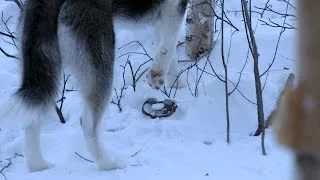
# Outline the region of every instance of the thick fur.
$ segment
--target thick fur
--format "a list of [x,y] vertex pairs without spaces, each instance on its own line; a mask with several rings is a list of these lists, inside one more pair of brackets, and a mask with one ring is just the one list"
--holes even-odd
[[25,127],[26,158],[29,171],[33,172],[52,167],[50,163],[46,162],[42,156],[40,148],[40,136],[41,124],[44,114],[54,107],[54,100],[58,89],[60,73],[63,65],[70,67],[77,80],[84,103],[81,124],[86,143],[99,168],[106,170],[125,167],[124,163],[105,151],[99,139],[99,131],[102,115],[110,99],[113,80],[113,71],[115,50],[115,34],[113,24],[114,18],[138,22],[147,21],[155,23],[155,32],[157,43],[157,53],[147,74],[148,82],[152,88],[159,89],[166,83],[171,83],[176,79],[178,72],[177,62],[172,60],[175,54],[178,33],[186,7],[187,0],[142,0],[138,2],[131,0],[26,0],[24,11],[21,15],[21,57],[23,61],[22,76],[22,82],[20,87],[14,95],[10,108],[17,109],[28,120]]
[[103,149],[99,139],[99,130],[102,114],[109,99],[111,92],[113,73],[115,37],[112,20],[112,6],[110,1],[101,0],[94,3],[89,1],[67,0],[63,6],[59,18],[60,23],[58,32],[59,36],[59,44],[62,60],[73,66],[72,70],[79,83],[79,88],[85,102],[81,124],[86,142],[91,153],[100,168],[105,170],[124,167],[123,163],[106,153]]
[[24,8],[23,17],[21,43],[21,53],[23,60],[23,70],[22,83],[16,95],[18,96],[26,102],[28,106],[35,106],[48,104],[54,100],[50,98],[55,96],[58,85],[61,61],[59,56],[57,38],[57,32],[58,16],[63,0],[56,0],[54,1],[27,1]]

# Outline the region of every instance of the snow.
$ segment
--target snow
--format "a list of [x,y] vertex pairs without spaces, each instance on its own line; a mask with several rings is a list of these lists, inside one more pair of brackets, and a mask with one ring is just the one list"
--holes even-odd
[[[255,91],[252,60],[250,57],[243,71],[238,88],[247,100],[236,90],[230,97],[231,143],[226,143],[226,129],[224,84],[217,78],[212,76],[212,70],[204,57],[198,64],[197,68],[204,69],[209,73],[203,73],[197,89],[195,88],[196,80],[201,74],[201,70],[197,71],[196,67],[183,75],[183,80],[188,82],[190,88],[179,89],[176,93],[172,92],[170,98],[177,101],[178,109],[171,117],[151,119],[141,113],[141,107],[147,98],[168,99],[166,95],[159,91],[151,89],[142,76],[137,85],[135,92],[131,86],[132,79],[129,67],[126,68],[125,79],[128,86],[124,91],[124,96],[121,101],[122,112],[115,104],[110,104],[103,117],[103,137],[105,145],[113,154],[117,154],[127,163],[128,167],[124,169],[108,171],[99,171],[94,164],[83,159],[78,154],[88,159],[92,159],[86,148],[79,123],[82,102],[77,91],[67,92],[62,111],[68,123],[62,125],[53,111],[44,121],[41,137],[42,149],[45,158],[56,166],[52,168],[41,172],[30,173],[26,170],[24,158],[20,157],[14,158],[10,167],[3,171],[8,180],[76,179],[80,180],[89,179],[117,179],[121,180],[144,179],[158,180],[163,179],[173,180],[178,179],[250,179],[270,180],[291,179],[294,168],[292,164],[293,158],[291,152],[277,144],[269,128],[266,133],[266,144],[267,156],[263,156],[261,152],[260,137],[251,136],[257,126],[256,106],[248,101],[255,102]],[[282,35],[277,56],[269,74],[263,93],[265,113],[266,118],[273,109],[278,95],[289,73],[295,71],[295,30],[288,30]],[[228,60],[229,79],[236,83],[247,56],[248,47],[241,13],[228,13],[229,20],[241,31],[235,33],[232,38],[232,45]],[[6,119],[0,122],[0,170],[7,165],[7,158],[13,157],[17,153],[23,155],[23,133],[17,124],[24,121],[20,119]],[[261,25],[259,21],[260,15],[253,13],[253,24],[259,23],[256,30],[256,37],[260,58],[260,71],[264,72],[272,61],[280,29]],[[20,68],[18,60],[8,58],[0,53],[0,104],[4,104],[18,86],[20,80],[19,76]],[[151,27],[143,25],[133,28],[131,24],[127,28],[120,24],[116,26],[117,40],[117,48],[132,41],[138,41],[143,45],[150,56],[154,58],[153,33]],[[210,61],[218,74],[224,74],[221,58],[221,36],[215,36],[216,44],[210,56]],[[116,59],[114,86],[119,92],[123,86],[122,72],[128,56],[124,56]],[[15,28],[18,11],[17,7],[10,2],[2,1],[0,5],[5,17],[14,16],[9,23],[9,28]],[[129,52],[143,52],[142,48],[135,42],[125,47],[117,50],[116,57]],[[130,58],[134,71],[142,63],[149,59],[145,56],[132,54]],[[241,10],[240,0],[229,0],[225,8],[231,11]],[[225,24],[225,37],[226,55],[229,48],[231,29]],[[284,12],[286,6],[275,0],[270,0],[276,10]],[[183,60],[187,59],[183,46],[179,46],[176,59]],[[264,19],[272,18],[273,21],[282,22],[281,16],[266,12]],[[12,53],[17,53],[13,47],[1,40],[0,46]],[[67,85],[68,89],[77,89],[72,74]],[[181,62],[178,66],[182,69],[189,66],[191,62]],[[253,1],[255,6],[263,7],[266,1]],[[184,30],[182,26],[180,36],[180,41],[184,40]],[[148,62],[138,73],[142,72],[149,64]],[[4,30],[4,26],[0,23],[0,31]],[[116,92],[112,97],[116,101]],[[230,90],[235,86],[229,85]],[[284,66],[290,70],[283,70]],[[264,75],[262,82],[266,79]]]
[[164,104],[162,103],[156,103],[158,104],[154,104],[151,106],[152,110],[156,110],[154,111],[160,110],[164,108]]

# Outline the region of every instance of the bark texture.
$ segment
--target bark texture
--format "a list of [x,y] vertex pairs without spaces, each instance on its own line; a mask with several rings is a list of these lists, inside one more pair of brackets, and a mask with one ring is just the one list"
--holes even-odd
[[212,38],[214,30],[213,29],[213,21],[215,4],[215,0],[190,0],[188,6],[187,12],[186,27],[186,50],[187,54],[190,59],[196,59],[202,54],[211,50],[212,44]]

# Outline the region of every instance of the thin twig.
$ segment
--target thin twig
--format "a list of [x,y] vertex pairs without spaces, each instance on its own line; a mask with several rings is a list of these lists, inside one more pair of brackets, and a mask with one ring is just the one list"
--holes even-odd
[[[9,162],[5,165],[5,166],[0,169],[0,174],[5,178],[3,179],[7,180],[7,178],[4,172],[7,168],[8,170],[12,164],[12,160],[18,157],[23,157],[23,155],[16,153],[15,154],[13,157],[5,159],[5,161]],[[0,162],[4,162],[2,161],[0,161]]]
[[[273,65],[275,61],[279,46],[282,35],[285,31],[285,29],[287,28],[283,27],[286,22],[287,17],[285,17],[283,23],[283,25],[278,37],[276,46],[273,58],[271,63],[268,67],[260,76],[261,77],[265,75],[270,69]],[[286,11],[287,13],[289,6],[287,3]]]
[[76,152],[75,153],[76,155],[82,159],[88,162],[93,163],[95,163],[93,161],[86,158],[82,156]]
[[116,96],[116,100],[114,100],[112,99],[111,103],[117,105],[120,113],[121,111],[122,113],[121,101],[124,96],[124,91],[127,89],[125,77],[126,68],[130,61],[130,55],[128,55],[127,60],[124,66],[121,65],[121,66],[123,69],[122,77],[123,81],[123,85],[120,90],[120,93],[118,93],[118,91],[115,87],[114,89]]

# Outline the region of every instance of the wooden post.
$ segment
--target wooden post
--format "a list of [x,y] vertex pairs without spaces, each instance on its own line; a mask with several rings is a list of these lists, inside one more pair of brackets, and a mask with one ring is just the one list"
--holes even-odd
[[290,90],[285,94],[275,118],[275,130],[279,143],[291,149],[296,154],[297,180],[320,180],[320,69],[320,0],[299,0],[298,8],[299,22],[299,32],[298,55],[299,59],[297,76],[298,80],[297,87]]

